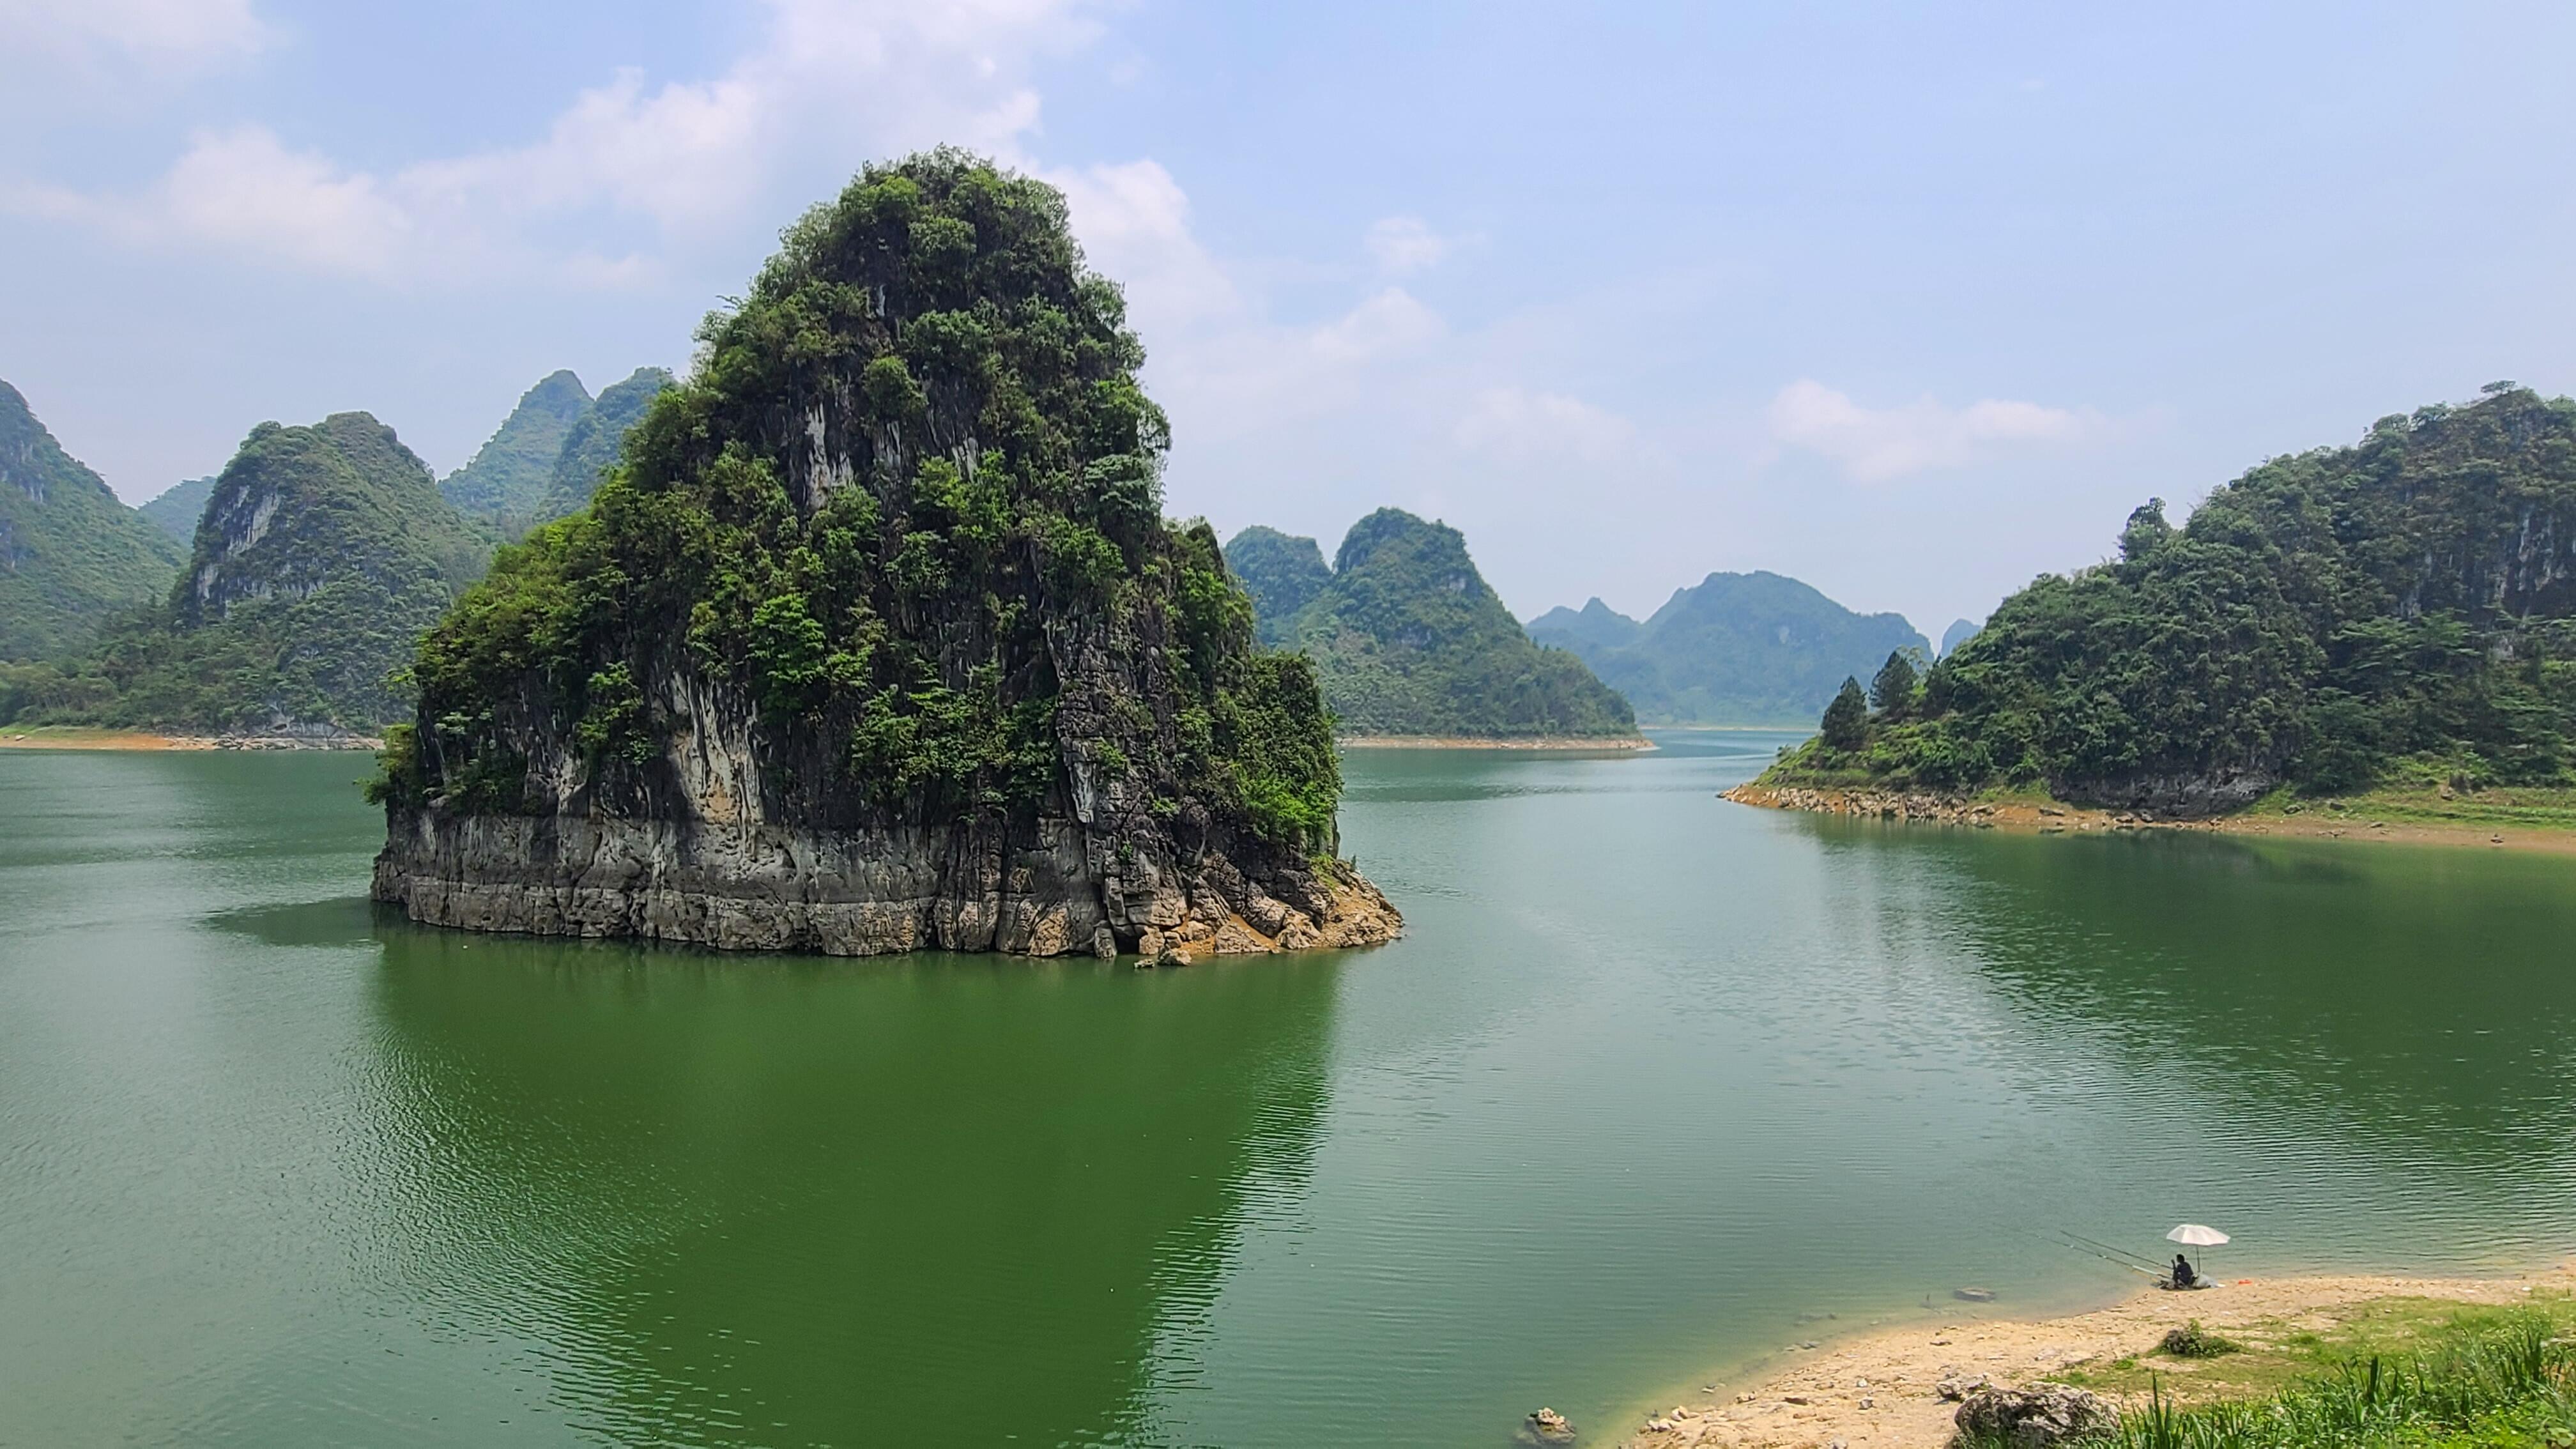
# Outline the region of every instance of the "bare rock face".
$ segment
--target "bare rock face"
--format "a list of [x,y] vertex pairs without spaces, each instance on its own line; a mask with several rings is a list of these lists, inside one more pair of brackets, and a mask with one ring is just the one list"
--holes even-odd
[[[1266,934],[1206,881],[1231,870],[1222,857],[1200,863],[1195,877],[1173,864],[1106,876],[1093,869],[1098,851],[1079,821],[1042,818],[1026,837],[961,827],[825,832],[759,824],[634,820],[602,815],[474,816],[431,808],[398,815],[375,868],[373,894],[423,923],[484,931],[662,940],[729,949],[864,955],[931,949],[1045,956],[1143,950],[1149,955],[1236,954],[1383,944],[1401,931],[1401,917],[1371,885],[1356,876],[1275,881],[1298,905],[1247,886],[1242,905],[1280,925]],[[1149,924],[1158,902],[1171,918],[1166,926]]]
[[2061,1384],[2042,1383],[2026,1390],[1987,1388],[1972,1393],[1953,1416],[1962,1442],[1999,1442],[2021,1449],[2043,1449],[2116,1428],[2118,1417],[2108,1402],[2093,1393]]
[[661,710],[676,723],[641,814],[605,801],[575,749],[531,725],[518,741],[529,758],[519,812],[474,811],[436,800],[388,805],[388,843],[374,865],[373,894],[426,924],[495,932],[646,939],[730,949],[868,955],[931,949],[1049,956],[1135,952],[1173,964],[1205,956],[1382,945],[1401,932],[1402,918],[1375,887],[1348,867],[1285,856],[1248,837],[1188,850],[1148,812],[1117,813],[1114,788],[1084,805],[1066,793],[1032,819],[977,814],[945,822],[820,827],[762,766],[752,718],[723,690],[676,678],[657,691]]

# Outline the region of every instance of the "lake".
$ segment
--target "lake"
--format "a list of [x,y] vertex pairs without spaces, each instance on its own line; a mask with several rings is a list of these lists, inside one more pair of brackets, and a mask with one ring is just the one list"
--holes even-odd
[[1765,813],[1715,799],[1789,736],[1674,732],[1643,758],[1371,750],[1347,758],[1346,847],[1409,917],[1408,937],[1376,952],[1222,962],[1179,971],[967,957],[822,960],[439,933],[384,916],[362,898],[381,822],[358,798],[359,755],[0,753],[0,1445],[1496,1445],[1544,1402],[1604,1443],[1711,1372],[1881,1317],[1957,1312],[1953,1287],[1991,1287],[2003,1312],[2100,1302],[2137,1280],[2051,1240],[2064,1228],[2152,1253],[2179,1219],[2226,1227],[2220,1276],[2343,1266],[2503,1271],[2576,1250],[2576,859],[2495,851],[2163,834],[2046,837]]

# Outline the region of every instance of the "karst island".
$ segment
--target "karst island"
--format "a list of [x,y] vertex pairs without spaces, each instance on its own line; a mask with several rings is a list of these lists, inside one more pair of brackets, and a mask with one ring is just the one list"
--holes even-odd
[[588,505],[509,547],[424,639],[414,665],[417,719],[390,732],[374,794],[388,816],[372,892],[422,922],[462,928],[855,955],[924,949],[1154,959],[1383,943],[1401,928],[1398,913],[1336,850],[1340,779],[1329,714],[1308,660],[1256,646],[1253,611],[1206,525],[1164,519],[1159,474],[1169,429],[1135,376],[1143,358],[1116,285],[1085,267],[1056,190],[944,150],[870,170],[791,229],[739,302],[708,318],[692,377],[655,400]]

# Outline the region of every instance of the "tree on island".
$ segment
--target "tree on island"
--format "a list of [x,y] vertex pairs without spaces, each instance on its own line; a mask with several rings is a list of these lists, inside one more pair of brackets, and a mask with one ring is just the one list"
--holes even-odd
[[1875,676],[1870,689],[1870,702],[1880,715],[1892,721],[1903,718],[1912,704],[1918,687],[1919,675],[1912,660],[1905,650],[1892,651]]
[[1868,727],[1866,699],[1856,679],[1847,677],[1838,693],[1825,709],[1820,726],[1822,741],[1828,747],[1843,751],[1856,751],[1866,744]]

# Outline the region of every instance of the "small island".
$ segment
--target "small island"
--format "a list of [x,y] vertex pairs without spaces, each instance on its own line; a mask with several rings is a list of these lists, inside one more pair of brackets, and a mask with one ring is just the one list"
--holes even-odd
[[417,718],[390,731],[374,794],[388,818],[373,894],[439,926],[854,954],[930,949],[1157,958],[1383,943],[1402,927],[1398,913],[1336,850],[1340,774],[1324,699],[1307,659],[1257,647],[1253,610],[1205,524],[1164,520],[1159,475],[1169,429],[1135,378],[1143,357],[1116,286],[1084,266],[1056,190],[946,149],[867,171],[793,228],[737,305],[708,319],[694,376],[656,398],[587,506],[511,545],[420,645]]

